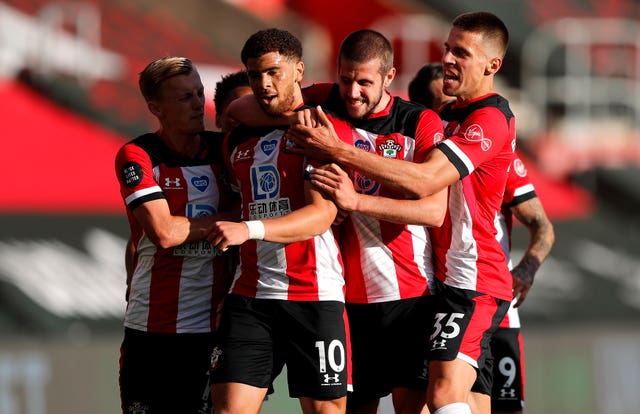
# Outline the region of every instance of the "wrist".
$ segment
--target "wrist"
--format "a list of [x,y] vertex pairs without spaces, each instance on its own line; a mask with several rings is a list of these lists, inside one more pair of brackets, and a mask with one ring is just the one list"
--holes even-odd
[[265,236],[265,227],[262,221],[259,220],[243,221],[243,223],[247,226],[249,234],[249,239],[254,240],[263,240]]

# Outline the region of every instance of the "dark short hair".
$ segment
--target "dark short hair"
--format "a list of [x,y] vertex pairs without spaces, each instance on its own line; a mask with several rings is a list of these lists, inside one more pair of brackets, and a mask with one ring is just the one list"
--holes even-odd
[[340,60],[344,59],[347,61],[358,63],[364,63],[374,59],[379,58],[381,62],[380,73],[384,76],[393,66],[394,54],[392,45],[388,39],[383,35],[376,31],[368,29],[362,29],[351,33],[344,39],[340,47],[338,66],[340,68]]
[[444,77],[443,66],[440,62],[433,62],[425,65],[419,69],[415,76],[410,82],[408,86],[408,91],[409,99],[414,102],[420,103],[428,108],[432,108],[435,97],[429,87],[430,83],[435,80],[440,79]]
[[298,61],[302,59],[302,46],[300,40],[288,31],[275,28],[271,28],[256,32],[248,38],[243,47],[241,53],[241,60],[246,67],[249,58],[258,58],[270,52],[277,52],[283,56]]
[[246,86],[250,87],[248,76],[246,70],[242,70],[222,76],[221,80],[217,82],[215,86],[214,101],[216,113],[221,113],[224,104],[230,92],[238,87]]
[[160,98],[160,86],[165,80],[178,75],[187,75],[196,69],[189,58],[168,56],[156,60],[148,64],[145,68],[139,75],[139,88],[146,101],[149,101]]
[[490,12],[482,11],[474,12],[464,13],[456,17],[453,21],[452,26],[462,30],[477,33],[481,33],[485,38],[496,42],[500,49],[503,57],[506,52],[509,40],[509,35],[507,27],[500,18]]

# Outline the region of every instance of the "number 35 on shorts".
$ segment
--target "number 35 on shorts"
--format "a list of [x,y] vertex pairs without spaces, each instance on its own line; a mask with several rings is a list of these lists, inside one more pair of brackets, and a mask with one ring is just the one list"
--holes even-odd
[[447,340],[453,339],[458,337],[462,331],[459,320],[464,320],[464,313],[435,313],[433,331],[430,337],[430,341],[432,345],[432,349],[445,348]]

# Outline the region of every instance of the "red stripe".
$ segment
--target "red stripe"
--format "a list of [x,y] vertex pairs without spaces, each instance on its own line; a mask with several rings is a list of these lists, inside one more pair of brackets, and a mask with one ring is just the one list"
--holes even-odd
[[383,221],[380,221],[381,236],[384,244],[391,250],[397,279],[400,298],[404,299],[421,296],[429,291],[426,280],[421,274],[419,268],[414,259],[414,248],[410,232],[403,226],[396,224]]
[[[313,238],[304,241],[292,243],[285,246],[285,255],[287,263],[287,275],[289,279],[288,296],[290,300],[307,300],[314,301],[318,300],[318,280],[315,242]],[[290,265],[295,262],[295,266]]]
[[177,320],[179,287],[183,260],[170,254],[165,254],[159,257],[157,253],[151,273],[150,300],[147,327],[149,332],[156,332],[175,333]]
[[[177,326],[178,308],[183,259],[172,254],[171,249],[159,249],[154,259],[151,278],[148,324],[148,330],[152,332],[177,332]],[[168,168],[163,163],[160,167],[160,185],[165,192],[172,192],[167,198],[171,214],[185,216],[185,207],[188,201],[187,184],[180,167]],[[165,176],[170,179],[167,183],[162,182]]]

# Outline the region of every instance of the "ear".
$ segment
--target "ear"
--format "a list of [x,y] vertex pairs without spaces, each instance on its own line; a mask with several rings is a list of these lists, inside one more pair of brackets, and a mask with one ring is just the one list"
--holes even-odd
[[488,75],[492,75],[496,73],[500,68],[502,64],[502,58],[498,57],[494,57],[488,61],[487,65],[486,65],[484,74],[488,76]]
[[392,67],[383,78],[383,86],[384,88],[388,88],[392,82],[395,77],[396,72],[396,68]]
[[294,70],[295,70],[295,80],[297,83],[301,83],[304,73],[304,63],[303,61],[300,61],[296,62]]
[[158,106],[156,102],[152,101],[148,101],[147,104],[149,110],[154,116],[159,117],[160,117],[161,113],[162,113],[159,106]]

